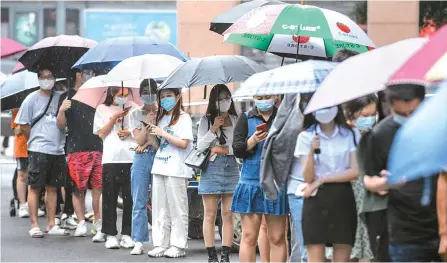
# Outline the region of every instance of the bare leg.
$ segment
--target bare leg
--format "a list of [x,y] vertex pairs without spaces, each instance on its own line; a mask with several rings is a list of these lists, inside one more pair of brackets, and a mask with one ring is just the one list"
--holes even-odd
[[28,201],[29,211],[31,223],[32,228],[37,227],[39,227],[37,211],[39,206],[40,188],[33,188],[29,187],[28,190]]
[[333,247],[333,262],[346,262],[350,261],[350,256],[352,248],[352,246],[344,244],[334,244]]
[[73,196],[73,204],[76,215],[79,221],[81,221],[85,220],[84,211],[85,213],[85,197],[83,192],[76,191],[78,192],[75,193],[74,191]]
[[309,262],[324,262],[326,261],[325,254],[325,249],[326,249],[324,244],[318,244],[314,245],[307,245],[308,261]]
[[92,204],[94,215],[94,219],[97,220],[101,219],[101,193],[102,189],[92,189],[91,193],[92,195]]
[[215,242],[215,224],[217,212],[218,198],[220,197],[217,195],[202,195],[203,202],[204,208],[203,233],[204,237],[205,247],[214,247],[215,245],[214,240]]
[[242,238],[240,246],[239,254],[240,262],[256,262],[256,249],[259,232],[262,219],[262,214],[241,214],[242,226]]
[[270,262],[286,262],[287,258],[287,251],[286,234],[285,230],[287,226],[287,216],[283,216],[265,215],[267,225],[268,231],[267,229],[269,243],[270,247]]
[[222,195],[221,207],[222,223],[223,221],[222,232],[223,233],[222,244],[224,246],[231,247],[232,245],[234,235],[233,220],[233,215],[231,211],[230,210],[232,202],[232,199],[233,195],[231,194],[224,194],[226,195]]
[[19,203],[23,205],[24,204],[26,203],[26,189],[27,187],[26,182],[27,174],[27,170],[17,170],[18,175],[17,180],[17,193],[19,201]]
[[56,209],[57,201],[57,189],[54,187],[50,186],[46,186],[46,190],[45,197],[47,213],[47,220],[49,229],[51,229],[55,224]]
[[258,244],[260,253],[261,261],[264,262],[270,262],[270,244],[268,238],[268,231],[265,216],[264,217],[263,215],[258,238]]

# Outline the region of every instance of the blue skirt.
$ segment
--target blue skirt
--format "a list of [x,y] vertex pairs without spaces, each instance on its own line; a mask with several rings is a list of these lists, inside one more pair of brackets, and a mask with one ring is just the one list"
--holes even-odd
[[210,161],[206,170],[201,173],[198,191],[200,195],[211,194],[233,194],[236,186],[238,182],[240,173],[238,167],[238,165],[234,156],[222,155],[218,155],[214,161]]

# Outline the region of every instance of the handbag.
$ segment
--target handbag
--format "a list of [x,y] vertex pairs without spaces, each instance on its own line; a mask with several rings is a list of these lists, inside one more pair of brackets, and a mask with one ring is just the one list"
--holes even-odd
[[[198,169],[202,171],[205,171],[208,165],[211,151],[209,146],[204,152],[198,150],[197,146],[195,146],[187,156],[184,161],[185,165],[189,167],[194,169]],[[208,131],[210,127],[210,122],[208,118]]]

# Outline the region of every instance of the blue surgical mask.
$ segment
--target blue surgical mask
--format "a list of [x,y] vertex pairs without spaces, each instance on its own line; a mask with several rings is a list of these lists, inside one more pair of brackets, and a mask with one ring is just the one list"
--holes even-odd
[[176,101],[175,97],[164,97],[166,98],[162,98],[160,102],[161,105],[160,105],[164,110],[168,111],[172,110],[175,106],[177,102]]
[[273,99],[268,99],[266,100],[255,100],[255,105],[259,110],[259,111],[263,112],[267,112],[268,111],[273,107],[275,103]]
[[393,114],[393,120],[397,123],[401,125],[403,125],[408,119],[407,117],[394,113]]
[[114,97],[114,102],[119,105],[124,105],[127,101],[127,97]]
[[84,75],[83,74],[83,79],[84,83],[87,82],[91,77],[92,79],[92,75],[86,75],[88,74]]
[[355,122],[355,126],[358,130],[363,131],[370,131],[376,122],[376,116],[372,116],[366,117],[360,116],[362,117],[358,117]]
[[154,104],[157,100],[157,95],[155,94],[149,94],[145,95],[141,95],[141,98],[144,104],[149,105],[150,105]]

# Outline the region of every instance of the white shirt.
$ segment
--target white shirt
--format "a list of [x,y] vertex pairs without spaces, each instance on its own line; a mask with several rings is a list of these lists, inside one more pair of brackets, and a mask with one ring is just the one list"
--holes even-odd
[[[344,171],[350,167],[350,153],[356,151],[353,135],[351,131],[343,127],[337,125],[332,136],[328,137],[322,132],[320,126],[317,125],[316,129],[309,129],[300,133],[298,137],[295,154],[296,158],[301,158],[303,156],[308,156],[311,148],[312,138],[317,134],[320,138],[320,144],[321,154],[314,154],[315,174],[316,178],[321,178],[336,174]],[[358,142],[360,138],[360,134],[357,129],[353,129],[355,134],[356,141]]]
[[132,135],[130,136],[134,137],[133,131],[136,129],[137,129],[141,130],[143,127],[143,123],[142,125],[141,121],[147,122],[146,119],[148,113],[143,110],[144,105],[140,107],[136,108],[131,110],[129,114],[129,131],[130,131]]
[[189,115],[185,113],[181,113],[179,119],[174,125],[170,126],[171,116],[164,115],[158,125],[172,136],[185,140],[190,140],[187,149],[181,149],[170,144],[169,144],[167,140],[163,138],[161,139],[160,146],[155,156],[152,170],[152,174],[185,178],[191,178],[192,174],[192,170],[183,163],[187,155],[192,149],[193,136],[192,125],[192,121]]
[[[103,164],[110,163],[132,163],[135,152],[129,149],[137,146],[134,138],[130,136],[123,140],[119,139],[118,133],[122,128],[121,124],[122,118],[119,118],[115,124],[112,130],[103,140],[103,153],[102,162]],[[107,106],[102,104],[97,107],[95,114],[93,126],[93,133],[98,134],[99,130],[103,128],[111,119],[115,113],[122,110],[122,106],[113,105]],[[130,119],[128,113],[124,118],[124,129],[129,129]],[[138,107],[138,105],[130,101],[125,103],[125,107],[132,106],[132,110]]]
[[[217,135],[211,132],[209,128],[211,128],[211,121],[208,125],[208,118],[205,116],[200,119],[198,131],[198,142],[197,147],[199,151],[205,151],[217,137],[221,135],[220,127],[217,131]],[[223,130],[226,137],[226,144],[220,146],[227,146],[229,150],[229,155],[234,155],[232,146],[233,140],[234,127],[237,121],[237,116],[229,115],[230,121],[231,119],[232,126],[227,127],[223,127]],[[218,141],[217,144],[218,146]]]

